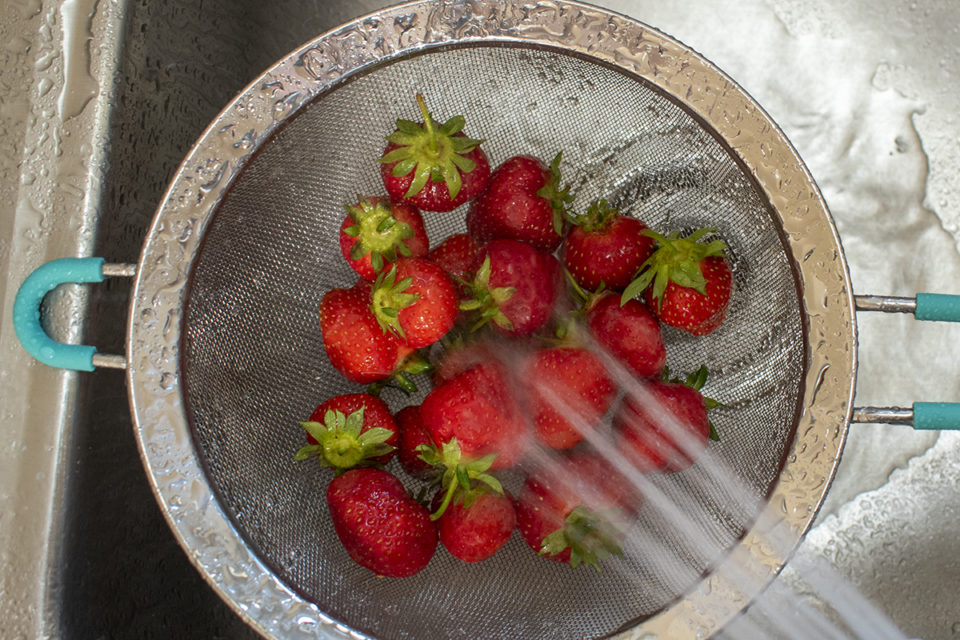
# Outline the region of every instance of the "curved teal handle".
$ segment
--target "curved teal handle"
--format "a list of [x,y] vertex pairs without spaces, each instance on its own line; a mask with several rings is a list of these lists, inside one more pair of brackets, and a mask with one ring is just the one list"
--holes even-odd
[[960,295],[918,293],[916,297],[916,305],[915,316],[918,320],[960,322]]
[[30,274],[18,290],[13,307],[13,321],[16,334],[21,344],[28,353],[40,362],[54,367],[73,370],[94,371],[93,356],[97,352],[95,347],[83,345],[69,345],[57,342],[50,338],[42,327],[40,319],[40,307],[45,295],[62,283],[89,283],[102,282],[105,278],[102,271],[104,258],[64,258],[45,263]]

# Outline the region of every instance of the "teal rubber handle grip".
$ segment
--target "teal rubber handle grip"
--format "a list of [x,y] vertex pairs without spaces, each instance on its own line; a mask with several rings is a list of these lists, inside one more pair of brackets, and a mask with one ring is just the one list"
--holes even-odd
[[16,334],[21,344],[28,353],[40,362],[58,368],[87,371],[94,371],[93,357],[97,352],[95,347],[83,345],[69,345],[55,341],[49,337],[42,327],[40,319],[40,307],[45,295],[62,283],[98,283],[105,279],[102,269],[104,258],[64,258],[45,263],[30,274],[18,290],[13,306],[13,321]]
[[932,321],[960,322],[960,295],[918,293],[916,297],[916,307],[915,316],[917,320]]
[[[946,403],[925,402],[914,404],[914,428],[925,430],[960,430],[960,403]],[[915,315],[918,320],[960,322],[960,296],[956,295],[921,293],[916,296],[917,305]]]
[[920,430],[960,430],[960,403],[932,402],[919,402],[913,404],[913,428]]

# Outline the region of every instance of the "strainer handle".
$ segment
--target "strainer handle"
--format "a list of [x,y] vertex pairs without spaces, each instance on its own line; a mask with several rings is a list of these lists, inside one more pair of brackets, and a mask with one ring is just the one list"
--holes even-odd
[[[920,430],[960,430],[960,403],[932,402],[915,402],[910,409],[892,407],[888,408],[868,407],[854,408],[852,422],[871,423],[906,424]],[[960,296],[944,294],[918,293],[916,298],[907,298],[876,296],[855,296],[856,310],[890,312],[913,313],[917,320],[960,322]]]
[[42,327],[40,309],[44,297],[59,285],[67,283],[99,283],[109,276],[135,276],[136,265],[106,263],[104,258],[67,258],[50,261],[35,269],[21,285],[15,298],[13,309],[13,320],[15,332],[23,348],[38,361],[53,367],[73,370],[92,371],[97,367],[125,368],[125,359],[121,356],[99,354],[94,346],[65,344],[53,340]]

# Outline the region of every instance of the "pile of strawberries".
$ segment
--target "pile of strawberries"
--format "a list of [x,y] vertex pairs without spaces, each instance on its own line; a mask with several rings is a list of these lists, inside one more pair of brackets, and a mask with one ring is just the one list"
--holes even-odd
[[[640,507],[642,496],[589,442],[600,438],[641,472],[674,472],[687,468],[716,435],[706,416],[714,402],[700,395],[707,369],[694,372],[684,381],[667,380],[661,322],[703,336],[722,323],[731,293],[731,273],[723,241],[702,241],[712,230],[662,235],[598,200],[579,215],[571,211],[572,197],[561,184],[559,153],[550,165],[528,155],[509,158],[492,171],[479,140],[466,137],[461,115],[439,124],[417,95],[423,122],[399,120],[380,161],[386,196],[365,198],[349,206],[339,237],[343,256],[360,277],[353,287],[327,291],[320,306],[321,337],[330,362],[346,379],[368,386],[366,393],[341,395],[324,401],[303,424],[309,442],[295,455],[298,460],[312,458],[336,471],[325,492],[335,530],[351,559],[382,576],[409,577],[426,567],[440,540],[452,555],[466,562],[482,561],[497,552],[517,528],[528,545],[542,556],[573,565],[592,564],[619,549],[619,541]],[[431,250],[421,211],[447,213],[468,202],[467,232],[450,236]],[[394,416],[378,395],[386,386],[414,392],[417,374],[431,374],[432,388],[420,405],[407,406]],[[395,456],[404,471],[424,483],[418,500],[383,466]],[[528,474],[515,498],[505,491],[497,474],[521,466]]]

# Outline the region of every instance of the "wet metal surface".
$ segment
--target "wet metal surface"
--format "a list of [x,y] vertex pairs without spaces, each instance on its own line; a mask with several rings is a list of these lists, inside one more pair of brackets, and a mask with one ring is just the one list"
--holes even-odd
[[[184,638],[247,637],[251,633],[200,579],[170,535],[145,480],[132,435],[126,393],[120,372],[61,373],[31,362],[16,343],[8,319],[15,288],[30,270],[50,258],[95,255],[120,263],[136,259],[145,231],[173,171],[200,132],[233,95],[272,62],[310,37],[387,2],[163,2],[12,0],[1,11],[0,138],[0,270],[0,457],[0,637],[101,637]],[[832,3],[827,0],[743,0],[662,2],[612,0],[600,3],[658,27],[705,55],[744,86],[786,131],[821,187],[841,233],[856,293],[911,296],[918,291],[960,291],[960,126],[957,121],[960,5],[946,0]],[[960,439],[953,434],[915,433],[904,426],[853,425],[836,480],[803,552],[821,553],[912,637],[949,638],[960,632],[960,604],[952,587],[960,578],[960,542],[953,533],[960,473]],[[915,400],[960,400],[955,346],[959,327],[920,324],[908,316],[860,313],[859,406],[907,406]],[[121,353],[129,283],[113,279],[91,290],[68,289],[53,308],[51,324],[59,335],[96,344],[104,353]],[[788,567],[782,579],[789,587],[797,579]]]

